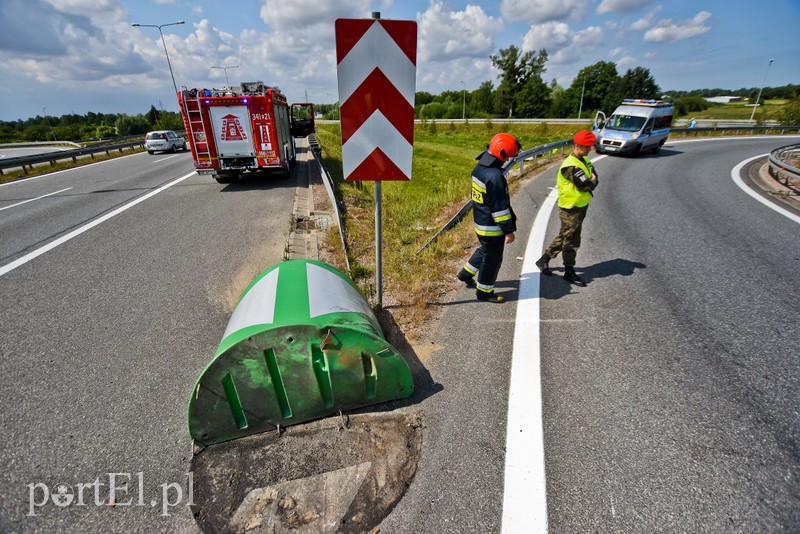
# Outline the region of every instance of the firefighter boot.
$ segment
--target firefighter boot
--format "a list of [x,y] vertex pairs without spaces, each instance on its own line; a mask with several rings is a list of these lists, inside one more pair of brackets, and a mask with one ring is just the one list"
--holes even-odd
[[565,272],[563,276],[563,279],[568,282],[576,285],[584,288],[587,284],[578,276],[573,267],[569,266],[565,266]]
[[502,303],[505,301],[504,297],[500,295],[496,295],[493,291],[487,292],[477,289],[476,292],[476,296],[479,301],[497,303]]
[[535,262],[535,264],[540,270],[542,274],[549,276],[553,274],[549,266],[549,262],[551,258],[547,253],[544,253],[540,259]]
[[475,288],[477,284],[476,283],[473,275],[464,269],[461,269],[458,274],[457,277],[460,281],[464,282],[467,287],[471,288]]

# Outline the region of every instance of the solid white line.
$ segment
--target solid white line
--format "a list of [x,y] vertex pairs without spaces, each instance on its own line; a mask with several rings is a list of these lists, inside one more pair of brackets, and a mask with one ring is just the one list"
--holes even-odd
[[731,176],[735,184],[747,194],[761,203],[793,221],[800,224],[800,217],[777,205],[771,202],[754,191],[744,183],[740,176],[742,168],[754,160],[770,155],[768,153],[749,158],[736,165],[731,172]]
[[[553,187],[537,213],[525,251],[520,278],[519,298],[515,326],[508,404],[502,526],[501,533],[506,534],[523,534],[546,533],[548,529],[540,364],[540,271],[534,263],[541,255],[550,216],[557,200],[557,188]],[[592,159],[593,163],[608,156],[600,155]]]
[[14,204],[0,208],[0,212],[1,211],[25,204],[31,202],[57,194],[72,189],[72,187],[44,195],[31,199],[27,200]]
[[521,275],[513,348],[508,407],[502,529],[503,534],[530,533],[547,533],[547,514],[540,367],[540,318],[539,314],[540,296],[540,272],[535,263],[541,253],[550,215],[557,199],[557,189],[553,188],[538,212],[525,251]]
[[121,213],[175,185],[194,175],[194,170],[192,172],[169,183],[147,194],[142,196],[123,206],[98,218],[83,226],[14,261],[4,266],[0,267],[0,277],[22,265],[51,250],[61,245]]

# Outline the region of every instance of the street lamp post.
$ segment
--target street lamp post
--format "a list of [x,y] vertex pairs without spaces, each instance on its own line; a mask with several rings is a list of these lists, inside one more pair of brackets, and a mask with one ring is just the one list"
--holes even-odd
[[585,76],[584,76],[583,80],[581,96],[579,109],[578,118],[579,119],[581,118],[583,101],[584,97],[585,83]]
[[462,83],[463,88],[462,92],[463,92],[462,115],[462,121],[465,121],[465,102],[466,90],[465,83],[463,80],[459,82]]
[[228,78],[227,70],[229,69],[238,68],[239,66],[240,65],[236,65],[232,66],[213,66],[210,68],[217,69],[224,69],[226,80],[226,84],[228,89],[230,89],[230,84]]
[[159,31],[167,60],[176,96],[178,91],[170,61],[162,30],[162,26],[163,27],[174,25],[180,25],[185,24],[185,21],[177,21],[177,22],[158,25],[143,24],[135,23],[131,24],[131,26],[136,27],[153,27],[158,29]]
[[774,59],[770,59],[765,75],[764,79],[758,93],[756,101],[751,114],[750,121],[753,121],[754,115],[757,108],[760,97],[764,86],[766,82],[767,76],[772,63],[773,63]]

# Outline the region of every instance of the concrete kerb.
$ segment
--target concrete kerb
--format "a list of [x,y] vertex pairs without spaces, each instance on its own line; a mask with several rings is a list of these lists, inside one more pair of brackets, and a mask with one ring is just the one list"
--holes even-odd
[[[324,230],[334,225],[334,219],[330,213],[316,210],[312,188],[314,181],[320,179],[318,166],[308,164],[300,167],[300,174],[295,194],[292,215],[292,224],[285,252],[285,259],[308,259],[319,260],[318,230]],[[306,140],[306,150],[298,155],[298,159],[309,163],[315,157]]]

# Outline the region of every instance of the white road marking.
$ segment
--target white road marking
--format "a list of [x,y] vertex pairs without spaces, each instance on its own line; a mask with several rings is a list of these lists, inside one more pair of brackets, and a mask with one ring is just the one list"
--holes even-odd
[[0,212],[1,211],[25,204],[31,202],[61,193],[69,190],[73,188],[66,188],[61,190],[38,197],[20,202],[7,206],[0,208]]
[[162,158],[154,161],[151,163],[160,163],[168,160],[181,155],[182,154],[174,154],[167,157]]
[[754,160],[770,155],[766,154],[758,155],[743,161],[733,168],[731,172],[731,176],[735,184],[747,194],[761,203],[793,221],[800,224],[800,217],[792,213],[778,205],[769,201],[754,191],[744,183],[740,176],[742,168]]
[[547,533],[547,513],[540,369],[540,273],[535,263],[541,254],[549,218],[557,198],[557,190],[553,188],[539,210],[534,222],[532,231],[527,244],[522,267],[513,348],[508,405],[502,529],[503,534],[522,533]]
[[[520,278],[519,297],[515,327],[508,404],[502,526],[502,534],[523,534],[546,533],[548,528],[540,366],[540,272],[534,262],[541,256],[549,219],[557,200],[557,189],[553,187],[538,212],[526,247]],[[606,157],[601,155],[591,160],[595,162]]]
[[196,174],[193,170],[192,172],[169,183],[147,194],[137,198],[129,203],[92,221],[81,227],[14,261],[4,266],[0,267],[0,277],[22,265],[78,236],[146,200],[154,196]]

